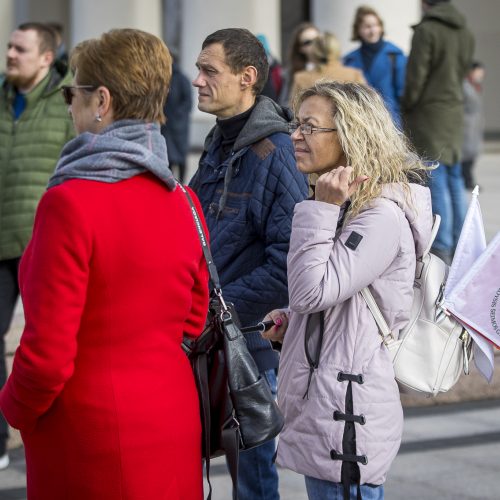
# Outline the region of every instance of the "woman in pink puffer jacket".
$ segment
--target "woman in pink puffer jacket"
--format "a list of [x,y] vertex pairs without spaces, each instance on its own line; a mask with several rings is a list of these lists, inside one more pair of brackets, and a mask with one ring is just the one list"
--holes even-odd
[[299,94],[295,104],[296,123],[292,127],[297,166],[301,172],[322,174],[317,181],[314,198],[300,203],[295,207],[288,259],[290,314],[274,310],[269,316],[282,325],[265,332],[264,337],[276,340],[284,337],[279,370],[278,400],[285,417],[285,426],[279,439],[277,463],[304,475],[310,500],[335,498],[343,494],[345,498],[381,499],[387,472],[400,446],[403,418],[399,394],[390,357],[360,290],[369,286],[391,330],[397,334],[407,323],[413,296],[413,284],[416,262],[429,242],[432,223],[431,200],[428,188],[413,182],[425,179],[426,168],[394,124],[379,95],[364,85],[321,82]]

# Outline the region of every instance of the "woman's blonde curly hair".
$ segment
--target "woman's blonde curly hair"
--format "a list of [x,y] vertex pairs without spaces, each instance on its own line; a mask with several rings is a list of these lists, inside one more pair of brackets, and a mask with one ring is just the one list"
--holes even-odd
[[346,166],[353,166],[352,179],[364,175],[368,177],[350,198],[350,204],[346,219],[354,217],[364,207],[380,195],[384,184],[401,183],[409,195],[409,181],[422,183],[426,177],[429,167],[425,166],[403,133],[394,123],[379,94],[370,87],[360,84],[321,80],[311,87],[300,92],[294,100],[293,107],[296,116],[302,102],[310,97],[320,96],[330,100],[339,141],[346,158]]

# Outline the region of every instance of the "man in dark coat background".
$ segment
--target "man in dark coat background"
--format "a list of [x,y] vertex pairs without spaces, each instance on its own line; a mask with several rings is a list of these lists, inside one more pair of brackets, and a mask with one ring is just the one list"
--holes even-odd
[[[233,302],[243,327],[259,322],[270,310],[288,305],[288,295],[286,263],[294,206],[306,197],[308,188],[305,176],[297,170],[293,145],[288,131],[292,113],[267,97],[260,94],[268,76],[268,63],[264,48],[254,35],[245,29],[224,29],[207,36],[196,64],[199,72],[192,84],[198,89],[198,108],[202,111],[217,116],[216,124],[207,137],[198,168],[190,184],[198,196],[202,205],[210,235],[212,252],[219,274],[225,300]],[[240,500],[279,500],[277,471],[273,459],[276,444],[271,441],[252,449],[241,452],[238,476],[238,491]],[[257,333],[246,335],[247,345],[263,377],[267,379],[272,390],[276,390],[275,370],[278,365],[278,359],[270,344]]]
[[167,145],[167,151],[170,167],[173,171],[178,170],[178,178],[181,183],[184,183],[186,172],[186,162],[189,146],[190,115],[192,107],[192,88],[189,80],[181,71],[174,59],[172,66],[172,77],[168,96],[164,108],[164,112],[167,120],[165,124],[161,126],[161,133],[165,138]]
[[465,188],[460,165],[463,134],[464,107],[463,102],[463,82],[472,61],[474,46],[473,36],[467,28],[464,16],[447,0],[423,0],[424,15],[420,23],[415,26],[411,50],[407,66],[405,92],[402,103],[403,116],[406,131],[418,152],[425,159],[439,163],[438,167],[431,172],[429,183],[432,196],[433,212],[441,215],[441,225],[433,246],[433,252],[449,263],[453,255],[465,216],[466,210]]

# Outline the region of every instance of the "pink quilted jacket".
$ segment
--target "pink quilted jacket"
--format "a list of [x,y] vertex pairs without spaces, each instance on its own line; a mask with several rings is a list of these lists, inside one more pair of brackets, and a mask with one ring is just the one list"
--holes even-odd
[[[399,184],[385,185],[382,195],[341,229],[337,229],[340,207],[322,202],[308,200],[297,204],[295,208],[288,260],[290,319],[282,350],[279,370],[278,400],[285,417],[285,426],[279,439],[277,463],[301,474],[335,482],[341,482],[341,467],[344,460],[359,465],[361,483],[382,484],[400,445],[403,417],[399,394],[389,354],[382,343],[376,324],[359,291],[368,285],[392,331],[397,333],[407,323],[412,300],[416,257],[421,255],[429,242],[432,224],[431,198],[428,188],[412,184],[407,196]],[[318,334],[320,310],[324,316],[324,332],[318,367],[312,371],[306,355],[308,320],[312,342]],[[354,450],[343,450],[343,434],[348,424],[355,432]]]

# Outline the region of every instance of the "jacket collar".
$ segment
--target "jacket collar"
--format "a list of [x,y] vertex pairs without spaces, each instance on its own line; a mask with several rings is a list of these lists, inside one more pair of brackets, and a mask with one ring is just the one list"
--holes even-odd
[[[288,133],[288,124],[292,118],[292,114],[290,110],[277,104],[271,99],[265,96],[258,96],[256,100],[255,106],[246,123],[243,127],[234,145],[234,151],[236,152],[243,148],[247,147],[277,132]],[[215,125],[207,136],[204,146],[205,151],[212,150],[214,144],[219,143],[221,139],[221,133],[218,125]]]
[[[58,92],[63,82],[64,78],[55,68],[51,68],[48,74],[29,92],[25,94],[27,107],[38,100],[42,97],[46,97],[55,93]],[[3,88],[8,102],[12,102],[16,93],[16,89],[6,80],[4,81]]]

